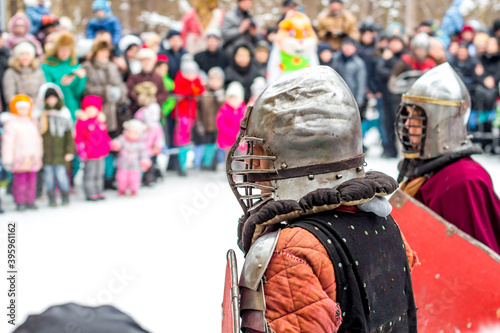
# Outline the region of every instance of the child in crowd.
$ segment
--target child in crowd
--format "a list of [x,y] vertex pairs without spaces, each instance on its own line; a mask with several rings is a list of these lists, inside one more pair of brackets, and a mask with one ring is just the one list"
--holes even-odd
[[149,158],[147,149],[142,136],[147,127],[143,122],[137,119],[132,119],[124,122],[124,133],[112,142],[112,150],[119,151],[117,162],[118,171],[116,176],[119,195],[124,196],[129,188],[131,196],[135,196],[140,185],[141,179],[141,169],[146,172],[151,166],[151,161]]
[[179,169],[178,171],[180,176],[186,176],[186,168],[187,156],[189,149],[187,146],[191,143],[191,132],[195,123],[197,107],[197,102],[196,97],[203,94],[205,90],[199,75],[199,69],[197,64],[190,55],[185,55],[182,60],[181,64],[181,68],[174,81],[175,85],[174,92],[183,97],[178,102],[174,111],[174,118],[176,121],[173,138],[174,146],[180,147],[178,156],[179,160]]
[[34,203],[36,191],[36,173],[42,166],[42,158],[43,152],[42,141],[37,124],[31,117],[31,113],[33,106],[32,100],[26,95],[16,95],[10,102],[11,115],[4,126],[4,131],[2,141],[2,162],[4,167],[13,173],[13,185],[12,190],[18,211],[23,211],[27,209],[38,209]]
[[[157,56],[157,60],[154,71],[158,75],[162,78],[165,88],[169,94],[173,92],[175,85],[173,79],[168,76],[168,71],[169,67],[168,62],[168,57],[162,54]],[[175,97],[169,97],[166,101],[162,106],[162,114],[165,118],[169,115],[174,108],[176,103]]]
[[247,106],[252,106],[261,93],[264,91],[267,86],[267,82],[265,78],[263,77],[256,77],[251,86],[251,96]]
[[28,17],[24,13],[18,12],[10,19],[9,24],[9,30],[10,34],[4,45],[13,50],[15,46],[19,43],[23,41],[28,41],[34,44],[36,48],[36,53],[37,57],[42,56],[43,52],[42,48],[38,40],[33,35],[29,34],[30,27],[30,23]]
[[56,199],[56,182],[62,198],[62,205],[69,205],[70,184],[66,168],[66,163],[72,161],[74,157],[74,142],[72,132],[73,126],[70,111],[64,104],[62,92],[58,86],[52,83],[46,83],[40,89],[44,100],[41,119],[41,131],[43,142],[43,152],[44,178],[47,189],[47,193],[49,200],[49,206],[53,207],[57,206]]
[[246,107],[244,100],[244,87],[238,82],[231,82],[226,91],[226,100],[220,110],[216,120],[218,131],[217,143],[220,148],[226,151],[233,145],[238,135],[240,128],[240,121],[244,118]]
[[212,67],[208,73],[208,81],[206,85],[206,90],[200,99],[197,112],[195,129],[200,143],[196,150],[199,156],[195,156],[195,167],[199,167],[200,163],[203,170],[215,170],[216,164],[214,160],[217,150],[216,140],[217,136],[216,118],[218,113],[224,102],[224,82],[225,78],[223,70],[219,67]]
[[76,131],[75,142],[77,146],[77,150],[80,157],[85,163],[83,180],[86,198],[89,201],[96,201],[105,199],[103,195],[104,189],[104,181],[105,159],[109,152],[111,140],[108,133],[104,114],[101,113],[102,105],[102,98],[94,95],[89,95],[84,98],[81,106],[82,110],[77,113]]
[[160,117],[161,111],[155,97],[157,90],[155,85],[150,82],[144,82],[136,86],[139,96],[138,98],[144,106],[135,113],[135,118],[141,120],[146,124],[146,128],[143,139],[147,149],[148,155],[151,159],[151,166],[145,173],[143,177],[143,185],[147,186],[151,186],[152,182],[156,181],[156,175],[158,174],[156,170],[156,159],[161,151],[163,140],[163,133],[160,121]]

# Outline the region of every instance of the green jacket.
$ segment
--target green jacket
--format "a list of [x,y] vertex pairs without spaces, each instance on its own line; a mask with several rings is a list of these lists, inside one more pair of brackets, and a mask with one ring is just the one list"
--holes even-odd
[[61,61],[54,57],[49,57],[41,67],[45,75],[46,81],[54,83],[60,87],[64,96],[64,102],[71,114],[74,123],[76,119],[75,112],[80,109],[82,97],[86,82],[86,78],[81,79],[75,75],[74,79],[68,86],[64,86],[60,83],[63,76],[72,74],[76,70],[80,68],[79,64],[71,65],[71,58],[65,61]]
[[[176,101],[175,97],[169,97],[163,105],[162,108],[162,112],[164,116],[168,116],[175,107]],[[168,92],[172,92],[174,90],[175,84],[173,80],[166,75],[165,75],[163,79],[164,84],[166,89]]]
[[46,131],[42,134],[43,146],[43,165],[65,165],[66,163],[64,156],[67,154],[74,154],[74,141],[72,133],[72,122],[67,108],[63,107],[60,111],[50,110],[46,112],[48,126]]

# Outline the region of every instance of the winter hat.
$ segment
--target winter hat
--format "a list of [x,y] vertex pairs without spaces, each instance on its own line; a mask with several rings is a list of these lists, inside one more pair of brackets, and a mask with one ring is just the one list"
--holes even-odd
[[46,99],[50,97],[51,96],[55,96],[55,97],[59,98],[59,94],[57,92],[54,88],[48,88],[45,93],[45,97],[44,98]]
[[343,0],[330,0],[329,2],[330,4],[336,2],[342,3],[343,5]]
[[14,30],[15,26],[22,25],[26,27],[26,33],[25,31],[26,36],[29,32],[29,30],[31,25],[30,22],[28,18],[24,13],[19,12],[12,16],[12,17],[9,21],[8,28],[9,26],[9,32],[15,31]]
[[213,76],[221,77],[223,81],[224,79],[225,81],[225,74],[222,68],[220,67],[212,67],[208,72],[208,77],[215,77]]
[[127,130],[135,130],[142,134],[147,128],[145,123],[142,121],[138,119],[131,119],[129,120],[128,120],[123,123],[123,128]]
[[118,47],[122,53],[125,53],[131,46],[135,45],[139,47],[143,44],[142,43],[141,39],[137,36],[133,35],[126,35],[120,39]]
[[181,59],[180,71],[181,71],[183,75],[190,74],[198,74],[199,72],[199,67],[198,65],[194,60],[191,54],[185,54]]
[[214,37],[220,40],[222,39],[222,37],[220,31],[217,29],[210,29],[206,32],[206,36],[207,38],[212,37]]
[[269,43],[265,41],[259,41],[256,46],[254,52],[255,52],[260,49],[263,49],[269,52]]
[[349,37],[346,38],[342,41],[341,46],[349,44],[356,46],[357,46],[357,42],[353,39]]
[[27,53],[33,58],[35,58],[36,54],[36,48],[34,44],[28,41],[22,41],[15,46],[13,52],[14,57],[17,58],[23,53]]
[[85,57],[90,51],[91,53],[94,44],[94,40],[90,39],[79,39],[76,44],[76,54],[78,59]]
[[63,16],[59,18],[59,22],[60,26],[70,32],[74,32],[75,28],[75,27],[72,20],[68,17],[67,16]]
[[92,4],[92,8],[94,13],[101,10],[107,13],[111,12],[111,9],[110,4],[108,1],[104,0],[95,0]]
[[137,55],[138,60],[149,59],[156,61],[157,59],[157,54],[154,50],[146,48],[142,48],[144,49],[140,49]]
[[170,29],[166,37],[167,40],[174,36],[181,36],[181,34],[178,30],[172,29]]
[[323,51],[328,50],[332,52],[333,52],[333,50],[332,46],[328,43],[322,43],[318,45],[318,54],[322,52]]
[[236,97],[243,102],[244,100],[244,89],[240,82],[234,81],[228,85],[228,86],[225,94],[226,98],[232,97],[232,96]]
[[256,97],[258,96],[264,91],[268,84],[267,85],[267,80],[263,77],[256,77],[253,82],[251,86],[251,94]]
[[20,108],[24,107],[28,107],[29,111],[28,116],[31,117],[31,114],[33,103],[30,97],[26,95],[20,94],[14,96],[10,102],[10,109],[12,114],[19,115],[18,110]]
[[168,58],[167,56],[163,54],[159,54],[157,57],[157,64],[165,63],[168,64],[169,62]]
[[81,109],[84,110],[88,107],[90,106],[94,106],[95,107],[100,111],[102,110],[102,104],[103,102],[101,97],[93,95],[89,95],[85,97],[84,97],[81,104]]

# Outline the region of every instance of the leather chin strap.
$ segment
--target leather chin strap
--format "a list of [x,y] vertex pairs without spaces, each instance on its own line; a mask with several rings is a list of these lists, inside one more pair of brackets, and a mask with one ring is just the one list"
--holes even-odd
[[342,171],[345,170],[362,167],[365,161],[364,158],[364,154],[361,154],[352,158],[336,162],[323,164],[314,165],[278,170],[277,173],[255,174],[248,174],[248,182],[260,182],[293,178],[301,177],[305,176],[323,174]]

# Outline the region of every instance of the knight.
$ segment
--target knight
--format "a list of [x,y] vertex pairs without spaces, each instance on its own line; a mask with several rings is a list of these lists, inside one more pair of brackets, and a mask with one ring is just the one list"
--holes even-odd
[[446,220],[500,254],[500,201],[494,190],[490,175],[482,166],[472,159],[471,155],[483,153],[481,148],[473,145],[467,133],[466,126],[470,112],[470,95],[462,80],[448,63],[443,63],[421,76],[402,97],[402,101],[396,116],[396,130],[404,158],[400,163],[398,180],[401,184],[401,190],[414,197]]
[[[343,79],[331,67],[317,66],[286,74],[267,87],[248,110],[242,122],[238,138],[229,152],[226,164],[229,183],[244,212],[238,224],[238,244],[246,256],[239,283],[241,294],[240,309],[242,331],[247,332],[417,332],[416,313],[410,272],[418,260],[391,215],[391,207],[385,197],[397,189],[396,181],[383,173],[374,171],[365,172],[360,116],[356,102]],[[245,155],[237,155],[239,144],[245,144],[247,148]]]

